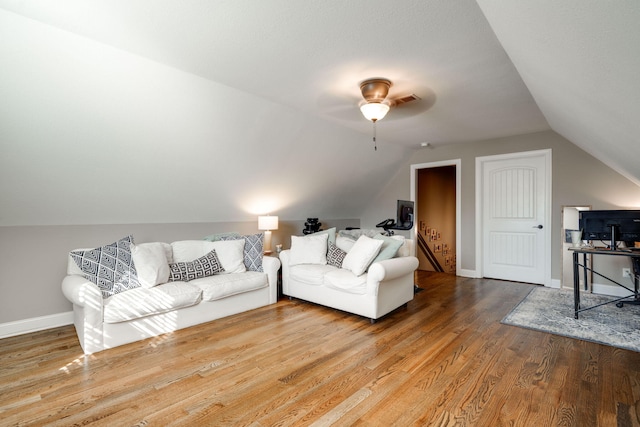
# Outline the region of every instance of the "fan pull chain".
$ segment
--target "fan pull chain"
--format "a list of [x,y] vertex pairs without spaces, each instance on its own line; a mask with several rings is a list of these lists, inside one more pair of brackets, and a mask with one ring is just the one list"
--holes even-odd
[[373,135],[374,151],[377,151],[376,132],[376,124],[377,120],[373,120]]

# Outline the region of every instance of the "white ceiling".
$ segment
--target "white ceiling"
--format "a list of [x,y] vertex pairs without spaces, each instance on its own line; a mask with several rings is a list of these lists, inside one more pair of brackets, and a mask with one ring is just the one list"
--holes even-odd
[[474,0],[440,1],[406,0],[391,3],[383,0],[332,1],[248,0],[213,1],[209,0],[67,0],[59,1],[35,0],[23,1],[1,0],[0,7],[261,97],[330,120],[369,135],[372,125],[364,120],[357,107],[360,100],[359,83],[366,78],[382,76],[393,80],[391,95],[414,93],[423,98],[420,104],[392,110],[379,126],[387,135],[393,135],[393,143],[416,147],[422,142],[447,143],[486,139],[549,129],[547,123]]
[[[327,122],[346,131],[338,137],[349,139],[352,133],[370,139],[372,127],[359,113],[359,82],[370,77],[387,77],[394,82],[390,95],[417,94],[423,101],[393,110],[378,125],[379,143],[399,149],[380,158],[365,152],[360,168],[350,168],[361,147],[352,148],[335,170],[350,172],[333,178],[334,188],[347,181],[354,185],[335,197],[333,212],[347,205],[351,208],[339,215],[353,215],[406,157],[406,150],[427,142],[435,145],[482,140],[552,129],[639,184],[640,130],[640,2],[634,0],[607,2],[600,0],[397,0],[301,1],[277,0],[0,0],[0,8],[69,33],[74,41],[43,30],[40,38],[54,36],[56,50],[78,45],[84,50],[83,39],[110,49],[87,46],[86,50],[107,55],[103,61],[129,60],[127,56],[109,53],[112,48],[210,81],[212,94],[224,92],[226,102],[249,113],[259,107],[259,122],[286,123],[289,115],[295,120],[317,120],[317,126],[302,123],[280,144],[278,131],[265,126],[240,130],[247,141],[270,137],[273,158],[281,159],[277,168],[307,160],[318,148]],[[327,171],[319,168],[308,171],[308,183],[278,181],[283,193],[292,192],[286,185],[297,185],[302,195],[310,182],[326,179]],[[315,132],[312,146],[290,148],[290,144],[312,128]],[[7,74],[27,85],[43,80],[37,76],[20,76],[22,66]],[[339,150],[345,141],[336,139],[323,146],[326,150]],[[186,220],[184,212],[176,212],[175,217],[161,217],[158,221]],[[335,155],[318,153],[318,162],[329,163]],[[12,150],[21,151],[26,138],[16,138]],[[172,94],[186,105],[188,91]],[[131,60],[122,70],[147,66]],[[206,212],[209,218],[224,220],[213,208]],[[200,139],[203,128],[193,127],[193,140]],[[314,199],[311,195],[296,202],[307,207]],[[122,139],[123,148],[137,136],[132,134]],[[20,22],[20,28],[27,33],[35,27]],[[120,71],[117,65],[103,68],[106,73]],[[227,131],[232,134],[239,127],[230,121]],[[101,61],[91,58],[87,66],[98,67]],[[269,117],[268,105],[283,106],[270,109],[279,118]],[[167,74],[160,69],[139,76]],[[131,108],[154,99],[145,92],[145,99]],[[149,220],[124,216],[121,221]],[[34,38],[32,46],[42,46],[42,39]],[[234,161],[246,158],[246,147]],[[213,139],[208,133],[197,144]],[[100,101],[115,102],[108,94]],[[185,116],[184,127],[195,118]],[[321,201],[317,207],[320,217],[324,206]],[[291,212],[292,217],[303,217],[301,212]],[[20,52],[11,52],[14,58],[21,59]],[[338,136],[334,130],[327,130],[327,135]],[[34,160],[25,154],[24,164]],[[137,75],[123,86],[134,83]],[[69,61],[68,69],[78,65]]]

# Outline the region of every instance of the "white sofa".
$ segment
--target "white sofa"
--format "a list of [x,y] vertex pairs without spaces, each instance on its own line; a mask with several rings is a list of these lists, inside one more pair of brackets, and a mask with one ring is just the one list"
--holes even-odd
[[[373,262],[368,266],[368,270],[361,274],[361,269],[356,271],[324,262],[322,258],[302,260],[292,252],[297,249],[293,240],[291,250],[286,250],[280,253],[280,259],[282,263],[282,286],[283,294],[289,296],[366,317],[373,323],[379,318],[412,300],[414,295],[414,271],[418,268],[419,262],[413,254],[413,241],[407,239],[392,258]],[[338,236],[336,244],[348,254],[352,248],[352,243],[344,244],[345,240]]]
[[[74,324],[84,353],[89,354],[220,318],[277,302],[277,276],[281,261],[274,257],[261,257],[262,271],[248,271],[242,259],[238,263],[238,256],[247,256],[242,250],[243,241],[208,242],[208,241],[179,241],[171,244],[156,242],[131,246],[132,259],[138,261],[135,265],[141,284],[143,276],[152,282],[105,297],[101,288],[88,279],[70,254],[68,261],[67,275],[62,282],[62,292],[73,304]],[[208,254],[214,248],[225,272],[191,280],[166,281],[167,274],[163,262],[144,261],[150,258],[136,256],[140,251],[151,250],[164,252],[164,264],[183,265]]]

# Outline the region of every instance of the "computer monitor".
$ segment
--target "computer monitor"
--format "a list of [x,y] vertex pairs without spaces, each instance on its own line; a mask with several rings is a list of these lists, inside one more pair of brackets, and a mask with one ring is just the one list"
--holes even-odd
[[618,242],[623,241],[629,247],[633,247],[635,242],[640,240],[640,210],[591,210],[579,212],[579,226],[582,231],[582,240],[594,240],[609,241],[612,249],[617,247]]
[[414,201],[397,200],[397,210],[396,225],[392,229],[401,230],[409,230],[413,228],[414,222]]

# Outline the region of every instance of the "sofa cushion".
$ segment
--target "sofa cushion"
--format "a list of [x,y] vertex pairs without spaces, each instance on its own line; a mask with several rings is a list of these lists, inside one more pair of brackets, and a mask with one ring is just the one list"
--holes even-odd
[[357,276],[362,275],[367,269],[379,252],[383,242],[382,240],[378,240],[362,235],[358,239],[354,245],[344,258],[342,268],[350,270]]
[[239,240],[218,241],[212,242],[201,240],[197,240],[179,241],[171,243],[173,254],[173,262],[190,262],[205,255],[215,248],[218,257],[225,271],[220,274],[240,273],[246,271],[244,263],[244,249],[245,239],[237,239]]
[[335,245],[336,244],[329,243],[329,246],[327,254],[327,264],[333,266],[340,268],[342,267],[343,260],[347,253]]
[[169,262],[167,258],[167,246],[170,250],[169,244],[158,242],[146,243],[137,245],[131,244],[131,251],[139,282],[142,287],[149,288],[167,282],[169,278]]
[[108,298],[118,293],[140,287],[131,252],[131,245],[133,242],[133,236],[128,236],[113,243],[93,249],[71,251],[70,255],[83,273],[84,277],[97,285],[102,293],[103,298]]
[[117,294],[106,300],[104,304],[104,323],[117,323],[151,315],[158,314],[198,304],[201,300],[202,291],[199,287],[183,282],[171,282],[156,286],[152,288],[143,288],[141,287]]
[[326,273],[337,270],[337,268],[329,265],[307,264],[302,264],[290,267],[289,274],[291,279],[306,284],[319,286],[324,284],[324,277]]
[[378,254],[371,263],[393,258],[396,254],[401,246],[404,244],[404,240],[395,239],[392,237],[381,235],[375,235],[374,239],[383,241],[383,243]]
[[367,275],[364,274],[357,276],[351,271],[344,269],[337,269],[326,273],[324,280],[325,280],[325,286],[348,293],[361,295],[366,293]]
[[169,281],[189,281],[200,278],[207,277],[224,272],[224,269],[219,260],[215,248],[207,254],[197,259],[190,262],[179,262],[169,264],[170,275],[169,276]]
[[218,275],[194,280],[189,283],[198,287],[202,290],[202,301],[212,301],[233,295],[258,289],[263,288],[268,286],[268,279],[266,273],[248,271],[244,273],[237,273],[225,275]]
[[318,233],[305,236],[291,236],[291,245],[289,263],[292,266],[302,264],[312,264],[323,265],[327,263],[326,255],[328,246],[327,245],[329,235],[325,233]]
[[235,237],[231,236],[219,238],[222,240],[231,240],[244,239],[245,242],[244,247],[244,264],[247,271],[251,271],[262,272],[263,270],[262,262],[263,252],[263,233],[257,233],[259,234],[241,236]]

